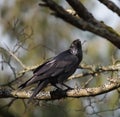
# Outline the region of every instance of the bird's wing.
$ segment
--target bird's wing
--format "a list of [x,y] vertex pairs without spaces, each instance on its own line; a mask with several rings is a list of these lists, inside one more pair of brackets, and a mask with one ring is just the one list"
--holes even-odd
[[40,66],[39,70],[36,70],[38,71],[33,74],[36,76],[40,76],[36,79],[36,77],[34,80],[38,80],[36,81],[41,80],[46,78],[58,76],[59,74],[67,72],[71,70],[78,62],[78,58],[76,56],[70,55],[69,56],[61,58],[58,57],[56,60],[54,57],[54,59],[48,62],[41,67]]
[[28,86],[37,82],[38,81],[43,80],[41,79],[46,79],[45,73],[47,73],[48,69],[49,71],[51,67],[53,62],[55,61],[53,60],[49,61],[48,61],[44,63],[38,67],[33,71],[34,75],[28,80],[24,83],[19,86],[20,89],[21,87],[21,89],[26,87],[27,86]]
[[50,67],[50,65],[54,60],[51,59],[51,60],[45,62],[36,68],[33,72],[34,74],[38,72],[38,70],[40,74],[41,74],[47,71]]
[[75,56],[71,54],[68,55],[63,57],[61,57],[53,58],[52,60],[45,63],[38,67],[34,72],[34,73],[33,77],[20,86],[20,87],[24,87],[23,88],[39,81],[47,79],[52,77],[56,77],[67,72],[69,72],[69,74],[73,74],[71,72],[75,70],[72,70],[77,68],[76,64],[77,66],[78,62],[78,58]]
[[68,59],[66,59],[56,62],[56,65],[53,72],[52,72],[51,76],[54,77],[59,76],[57,75],[62,74],[68,72],[73,72],[70,70],[75,68],[73,67],[77,65],[75,64],[79,62],[78,61],[77,57],[71,56],[70,55]]

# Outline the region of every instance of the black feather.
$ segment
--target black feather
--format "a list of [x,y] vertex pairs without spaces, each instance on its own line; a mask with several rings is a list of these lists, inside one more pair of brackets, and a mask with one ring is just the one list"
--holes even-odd
[[38,85],[35,89],[32,95],[28,101],[29,104],[33,98],[45,87],[48,85],[49,81],[48,80],[44,80],[44,81],[38,83]]
[[38,85],[35,89],[33,94],[29,101],[30,102],[32,98],[36,96],[43,88],[47,86],[48,83],[50,83],[55,86],[57,87],[56,84],[59,83],[63,85],[63,82],[67,80],[67,78],[73,74],[78,67],[78,66],[80,63],[82,59],[82,48],[80,40],[76,39],[78,40],[73,41],[69,49],[61,53],[55,57],[48,61],[44,63],[35,69],[33,73],[34,75],[27,81],[19,86],[20,89],[22,89],[35,83],[38,83]]

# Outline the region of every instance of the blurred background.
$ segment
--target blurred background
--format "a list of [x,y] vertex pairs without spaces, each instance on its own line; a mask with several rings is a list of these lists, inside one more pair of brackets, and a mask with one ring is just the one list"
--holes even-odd
[[[51,11],[47,8],[39,7],[38,4],[41,0],[0,0],[0,47],[4,48],[12,52],[27,66],[32,66],[40,64],[47,59],[53,57],[66,49],[68,49],[72,41],[78,38],[83,42],[86,41],[83,45],[83,59],[82,63],[93,65],[100,65],[104,66],[111,65],[114,59],[120,59],[120,51],[109,42],[102,38],[96,35],[89,32],[80,30],[74,27],[60,19],[50,15]],[[14,101],[11,105],[7,105],[12,99],[0,99],[0,106],[5,108],[0,111],[0,117],[7,116],[20,117],[18,116],[27,117],[51,117],[55,116],[59,117],[63,116],[64,117],[87,117],[91,116],[96,117],[98,116],[119,117],[120,113],[118,108],[120,104],[119,101],[119,95],[116,91],[112,91],[112,92],[98,96],[94,97],[81,98],[77,99],[65,99],[53,101],[40,101],[38,105],[34,105],[27,106],[23,101],[19,99]],[[114,13],[108,9],[102,4],[96,0],[81,0],[82,2],[95,17],[97,20],[102,21],[113,28],[119,33],[120,31],[120,18]],[[4,62],[0,62],[0,86],[13,80],[17,77],[16,74],[23,70],[22,66],[15,60],[11,59],[1,48],[0,53],[0,61],[4,60],[10,63],[10,65]],[[106,82],[106,77],[111,76],[111,73],[105,73],[98,76],[95,76],[88,86],[89,87],[100,86]],[[82,78],[69,81],[68,84],[74,87],[75,85],[80,86],[84,84],[91,76]],[[66,9],[70,9],[70,6],[63,0],[55,0]],[[25,78],[28,79],[32,75],[32,71],[25,74]],[[120,0],[111,0],[118,6],[120,6]],[[76,74],[83,72],[82,70],[77,70]],[[16,87],[21,83],[17,83]]]

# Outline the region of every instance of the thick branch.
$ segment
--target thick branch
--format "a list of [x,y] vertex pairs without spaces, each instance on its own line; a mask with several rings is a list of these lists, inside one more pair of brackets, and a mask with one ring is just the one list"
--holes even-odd
[[[76,12],[80,18],[82,18],[87,21],[91,21],[89,20],[94,19],[93,15],[90,13],[88,11],[82,4],[80,1],[76,0],[66,0],[72,7]],[[82,11],[82,12],[81,13],[81,11]]]
[[[114,45],[120,49],[120,38],[119,34],[115,33],[117,32],[115,31],[110,27],[105,25],[106,24],[99,23],[99,26],[98,23],[96,25],[92,23],[86,21],[80,18],[74,16],[70,14],[60,6],[53,1],[51,0],[43,0],[44,3],[45,1],[45,6],[49,7],[50,9],[54,11],[54,15],[61,18],[62,19],[67,22],[75,26],[76,27],[78,27],[80,29],[89,31],[94,33],[100,36],[104,37],[109,41],[114,44]],[[90,14],[91,18],[93,17]],[[78,2],[75,3],[78,4]],[[69,0],[72,1],[74,0]]]
[[[83,97],[94,96],[106,93],[111,91],[112,90],[116,89],[120,87],[120,79],[118,78],[116,79],[109,79],[110,82],[99,87],[91,88],[78,89],[70,90],[58,90],[50,92],[49,91],[47,92],[41,92],[33,99],[44,100],[52,100],[64,98],[68,97],[77,98]],[[12,91],[6,88],[0,88],[0,98],[10,98],[25,99],[29,99],[33,92],[34,91],[21,91],[15,90],[17,91]]]
[[116,6],[117,5],[112,2],[113,1],[107,0],[99,0],[99,2],[103,3],[103,4],[114,12],[117,13],[118,16],[120,16],[120,8]]

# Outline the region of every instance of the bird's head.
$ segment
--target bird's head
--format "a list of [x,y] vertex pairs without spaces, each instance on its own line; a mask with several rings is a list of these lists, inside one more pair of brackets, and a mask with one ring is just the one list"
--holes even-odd
[[78,56],[82,56],[82,48],[81,41],[78,39],[77,39],[73,41],[70,47],[70,52],[75,55]]

